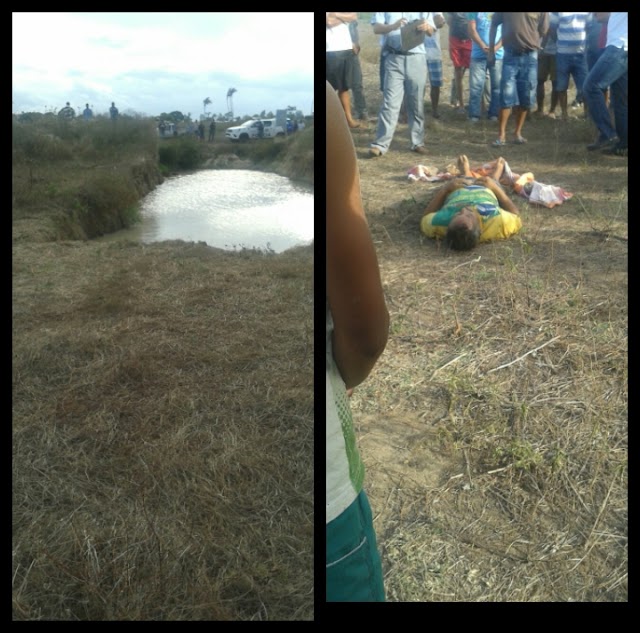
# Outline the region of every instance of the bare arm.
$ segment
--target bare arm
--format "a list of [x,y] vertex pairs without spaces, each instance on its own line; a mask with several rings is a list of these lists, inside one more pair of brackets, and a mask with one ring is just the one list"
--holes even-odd
[[333,344],[334,360],[348,389],[356,386],[366,379],[386,345],[388,335],[389,317],[384,297],[377,258],[362,205],[355,150],[342,107],[333,88],[327,82],[326,91],[326,177],[327,295],[334,323]]
[[424,211],[423,216],[428,214],[437,212],[443,205],[450,193],[465,186],[467,183],[463,180],[456,178],[441,186],[436,192]]
[[468,20],[468,31],[469,37],[472,41],[476,43],[485,54],[488,52],[489,48],[488,44],[485,43],[479,35],[477,31],[476,24],[476,20]]
[[341,23],[349,23],[357,20],[357,13],[353,12],[327,12],[326,17],[326,26],[333,27],[338,25]]
[[380,35],[389,33],[398,29],[407,24],[407,20],[405,18],[401,18],[392,24],[387,24],[377,23],[373,25],[374,34]]
[[519,216],[519,211],[516,205],[511,200],[499,183],[489,176],[484,176],[484,177],[477,179],[477,183],[482,185],[493,192],[497,199],[500,207],[501,208],[514,214]]

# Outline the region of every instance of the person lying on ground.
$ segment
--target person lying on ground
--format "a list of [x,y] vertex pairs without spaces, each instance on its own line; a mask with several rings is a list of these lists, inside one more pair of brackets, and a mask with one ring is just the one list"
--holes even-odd
[[421,231],[430,238],[443,238],[448,247],[455,250],[472,250],[478,243],[499,239],[505,239],[520,231],[522,224],[518,209],[499,183],[505,164],[504,158],[499,157],[492,175],[475,178],[472,174],[467,156],[461,155],[458,159],[458,168],[464,176],[450,181],[440,187],[426,208],[420,223]]

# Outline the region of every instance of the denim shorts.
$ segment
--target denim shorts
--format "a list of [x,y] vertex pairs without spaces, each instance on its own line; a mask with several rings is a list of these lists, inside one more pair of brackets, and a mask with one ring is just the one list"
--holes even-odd
[[515,53],[506,48],[503,59],[501,83],[501,108],[510,108],[517,106],[527,109],[536,103],[538,60],[537,51],[531,51]]
[[326,526],[326,602],[356,602],[385,601],[381,562],[377,547],[370,506],[364,490],[345,511]]

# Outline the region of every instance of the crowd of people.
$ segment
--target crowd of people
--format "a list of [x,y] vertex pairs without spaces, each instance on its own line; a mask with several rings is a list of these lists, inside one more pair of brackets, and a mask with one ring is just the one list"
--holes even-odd
[[[75,119],[76,115],[75,109],[70,106],[70,102],[66,102],[65,106],[58,111],[58,116],[62,119],[68,121]],[[81,116],[84,121],[89,121],[93,119],[93,111],[87,102]],[[119,115],[119,111],[114,102],[112,102],[109,111],[109,116],[112,121],[116,121]]]
[[[453,70],[451,105],[474,124],[484,117],[497,124],[497,136],[491,145],[501,147],[508,143],[523,144],[527,142],[523,132],[529,112],[554,117],[559,107],[561,118],[568,119],[568,91],[571,81],[575,86],[576,98],[571,107],[584,107],[584,116],[591,120],[597,131],[597,139],[586,148],[616,155],[628,155],[628,75],[627,70],[628,38],[627,13],[581,12],[477,12],[470,13],[406,12],[379,12],[372,15],[369,25],[380,40],[380,89],[383,93],[382,104],[377,116],[376,137],[370,146],[369,155],[373,158],[381,157],[388,151],[399,121],[406,120],[411,151],[425,155],[425,106],[430,103],[431,116],[439,118],[440,90],[443,84],[443,57],[439,31],[448,23],[448,51]],[[363,88],[357,12],[326,12],[326,79],[336,91],[351,129],[364,125],[369,115]],[[544,112],[545,85],[551,81],[550,107]],[[469,103],[465,106],[465,79],[468,75]],[[513,120],[513,130],[507,141],[508,122]]]

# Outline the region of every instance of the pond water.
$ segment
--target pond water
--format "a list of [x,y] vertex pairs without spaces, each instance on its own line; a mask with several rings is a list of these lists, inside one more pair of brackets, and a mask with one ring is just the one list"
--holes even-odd
[[314,217],[313,208],[314,197],[312,188],[294,184],[289,179],[273,174],[247,170],[204,170],[193,174],[171,177],[144,198],[141,204],[142,222],[133,227],[98,239],[103,240],[130,239],[147,243],[175,239],[198,242],[205,241],[209,246],[230,250],[245,248],[266,249],[281,252],[294,246],[308,244],[313,240]]

